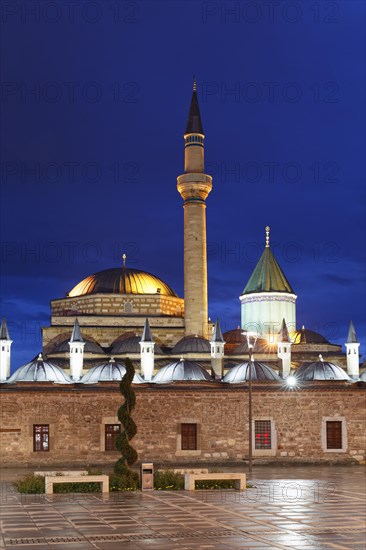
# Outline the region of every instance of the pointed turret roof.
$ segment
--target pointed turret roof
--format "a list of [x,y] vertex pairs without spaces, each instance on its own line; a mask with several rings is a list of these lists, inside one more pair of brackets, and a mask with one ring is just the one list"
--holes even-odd
[[225,343],[222,333],[220,325],[219,320],[217,319],[215,324],[211,340],[211,342],[216,342]]
[[144,326],[143,333],[141,338],[141,342],[154,342],[151,331],[150,325],[148,319],[146,318]]
[[286,323],[284,318],[283,318],[279,334],[279,337],[278,342],[283,343],[288,343],[292,342],[290,340],[288,331]]
[[81,335],[80,325],[79,324],[78,319],[75,319],[75,321],[71,337],[70,342],[84,342],[84,341]]
[[0,330],[0,340],[10,340],[10,337],[7,325],[6,320],[7,319],[3,318],[1,323]]
[[358,342],[354,326],[353,322],[351,319],[350,324],[347,339],[347,343],[358,343]]
[[280,292],[294,294],[294,292],[291,286],[271,251],[269,244],[269,233],[270,229],[267,225],[266,230],[266,245],[261,257],[258,262],[246,286],[243,291],[243,295],[252,293],[269,292]]
[[189,113],[185,133],[185,135],[193,133],[205,134],[204,133],[200,113],[197,93],[196,86],[196,80],[194,80],[193,86],[193,90]]

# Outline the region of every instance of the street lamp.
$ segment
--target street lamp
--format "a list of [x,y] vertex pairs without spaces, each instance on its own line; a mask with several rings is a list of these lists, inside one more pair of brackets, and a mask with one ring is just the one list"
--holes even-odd
[[248,393],[248,416],[249,428],[248,463],[248,472],[252,473],[253,442],[252,423],[252,372],[253,354],[253,350],[258,336],[257,333],[251,332],[244,332],[243,334],[245,335],[247,340],[249,357],[248,366],[249,370],[248,385],[249,392]]

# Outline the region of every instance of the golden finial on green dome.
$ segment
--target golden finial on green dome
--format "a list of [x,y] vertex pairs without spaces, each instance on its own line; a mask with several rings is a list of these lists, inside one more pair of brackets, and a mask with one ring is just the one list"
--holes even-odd
[[269,247],[269,241],[270,227],[268,226],[267,225],[265,229],[266,233],[266,247]]

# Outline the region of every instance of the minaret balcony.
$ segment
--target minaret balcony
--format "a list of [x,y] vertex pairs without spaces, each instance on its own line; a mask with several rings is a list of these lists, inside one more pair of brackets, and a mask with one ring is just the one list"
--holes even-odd
[[212,189],[212,177],[208,175],[200,173],[185,173],[177,178],[177,187],[178,191],[184,200],[194,199],[198,199],[205,200]]

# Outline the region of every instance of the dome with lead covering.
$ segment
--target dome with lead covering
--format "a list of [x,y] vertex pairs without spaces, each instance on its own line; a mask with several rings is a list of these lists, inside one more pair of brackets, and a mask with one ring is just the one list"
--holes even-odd
[[[105,354],[104,350],[103,350],[99,344],[92,340],[84,337],[82,342],[85,342],[84,353],[99,354]],[[66,352],[68,353],[70,350],[69,342],[71,338],[68,338],[58,343],[52,351],[53,353]]]
[[154,377],[152,382],[159,383],[171,383],[169,382],[188,380],[197,381],[212,380],[212,379],[208,372],[196,362],[180,359],[179,361],[175,361],[160,369]]
[[43,359],[42,354],[39,354],[37,358],[35,358],[30,362],[16,370],[10,378],[5,383],[28,382],[52,382],[62,384],[69,384],[73,382],[63,369],[53,363]]
[[304,327],[300,330],[297,330],[291,333],[290,336],[293,344],[330,344],[330,342],[323,336],[317,332],[306,329]]
[[194,353],[210,353],[211,349],[210,342],[204,338],[199,336],[195,336],[186,336],[184,337],[176,343],[172,350],[171,354]]
[[345,370],[339,366],[333,363],[324,361],[321,358],[319,361],[310,363],[305,363],[301,365],[294,375],[297,380],[309,381],[316,380],[345,380],[343,381],[351,380]]
[[[97,383],[101,381],[121,381],[126,371],[125,365],[122,363],[118,363],[111,359],[108,363],[104,363],[100,365],[94,367],[87,371],[80,381],[80,383],[88,384],[92,384]],[[143,383],[144,381],[142,377],[136,372],[132,383]]]
[[[126,354],[140,354],[140,349],[141,336],[135,335],[136,336],[131,336],[119,338],[112,344],[111,351],[111,355]],[[155,342],[154,347],[154,353],[159,355],[163,353],[162,349]]]
[[67,297],[74,297],[99,293],[108,294],[159,294],[169,296],[178,297],[173,289],[161,279],[147,272],[135,269],[124,267],[104,270],[87,277],[80,282],[68,293]]
[[360,375],[360,379],[361,381],[366,382],[366,368]]
[[[251,376],[252,380],[280,381],[282,380],[279,375],[270,367],[264,363],[256,361],[251,363]],[[250,371],[249,370],[249,362],[244,362],[240,364],[233,367],[227,372],[222,381],[229,383],[240,383],[249,380]]]

